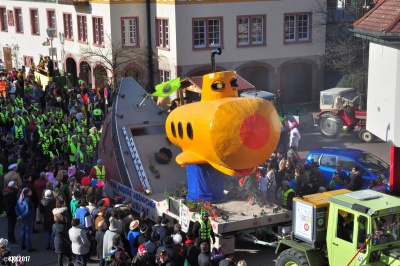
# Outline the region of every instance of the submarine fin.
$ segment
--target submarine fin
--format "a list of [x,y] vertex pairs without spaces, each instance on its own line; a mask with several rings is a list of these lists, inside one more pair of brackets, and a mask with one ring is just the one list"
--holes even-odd
[[186,151],[185,151],[181,153],[176,157],[176,162],[183,167],[190,164],[203,164],[208,162],[204,160],[204,159],[193,153]]

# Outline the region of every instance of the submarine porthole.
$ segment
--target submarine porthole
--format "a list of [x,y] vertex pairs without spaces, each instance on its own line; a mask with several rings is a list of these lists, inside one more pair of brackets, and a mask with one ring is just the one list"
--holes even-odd
[[176,138],[176,132],[174,123],[172,121],[171,126],[171,132],[174,138]]
[[188,122],[187,127],[186,129],[188,138],[192,140],[193,138],[193,131],[191,123],[189,123]]
[[178,124],[178,133],[180,138],[182,139],[183,137],[183,129],[182,124],[180,121]]

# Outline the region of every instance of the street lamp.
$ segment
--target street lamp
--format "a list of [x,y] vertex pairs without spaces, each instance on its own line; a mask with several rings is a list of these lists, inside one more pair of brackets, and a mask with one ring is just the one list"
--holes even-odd
[[51,43],[51,58],[53,61],[53,43],[52,43],[55,33],[55,29],[53,28],[47,28],[46,31]]

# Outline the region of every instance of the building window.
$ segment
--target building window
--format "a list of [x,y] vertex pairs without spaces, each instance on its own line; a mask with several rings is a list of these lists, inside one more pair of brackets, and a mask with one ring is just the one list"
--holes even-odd
[[156,28],[157,36],[157,47],[164,48],[169,48],[169,20],[167,19],[158,19],[156,20],[157,30]]
[[78,41],[83,42],[87,42],[87,17],[84,15],[77,15],[78,29]]
[[266,21],[265,16],[259,15],[261,16],[242,16],[238,17],[238,22],[237,20],[238,26],[237,30],[238,38],[238,46],[253,45],[260,45],[265,44],[265,36],[266,24],[265,26]]
[[103,23],[103,18],[97,17],[93,17],[93,44],[98,45],[102,45],[104,44],[104,40]]
[[21,33],[23,33],[23,21],[22,12],[20,8],[16,9],[15,8],[14,14],[15,12],[15,18],[16,24],[15,26],[16,32]]
[[63,14],[64,28],[64,38],[67,39],[72,40],[73,38],[73,34],[72,19],[72,15],[70,14]]
[[56,20],[55,11],[53,10],[47,10],[47,24],[48,28],[52,28],[56,29]]
[[198,48],[221,47],[222,45],[222,18],[211,18],[207,19],[193,19],[193,38],[194,48]]
[[285,42],[305,42],[310,41],[310,24],[311,26],[310,19],[310,15],[308,14],[293,14],[289,15],[285,15],[284,27],[285,35]]
[[121,18],[122,22],[122,33],[123,45],[127,47],[137,47],[139,46],[138,41],[138,18]]
[[165,70],[159,70],[159,83],[162,83],[170,80],[170,72]]
[[3,31],[8,31],[7,22],[7,12],[5,7],[0,7],[0,30]]
[[31,27],[31,31],[32,35],[39,35],[39,21],[38,10],[32,9],[30,11]]

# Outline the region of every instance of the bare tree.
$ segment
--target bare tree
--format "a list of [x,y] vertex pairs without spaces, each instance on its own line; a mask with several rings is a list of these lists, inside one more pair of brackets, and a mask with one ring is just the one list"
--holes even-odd
[[[360,91],[366,91],[368,68],[368,56],[369,42],[354,36],[351,30],[353,27],[353,23],[359,19],[372,7],[369,0],[329,0],[323,3],[317,0],[312,12],[316,13],[325,14],[327,19],[325,24],[326,28],[325,53],[325,64],[326,70],[332,70],[340,73],[343,78],[339,83],[343,86],[353,87]],[[318,27],[317,24],[312,26]]]
[[[132,48],[132,49],[124,47],[121,41],[117,42],[113,40],[112,41],[110,36],[106,36],[107,41],[104,47],[99,47],[88,44],[90,45],[81,46],[80,50],[83,57],[85,57],[93,63],[101,63],[112,75],[110,79],[111,83],[111,88],[114,90],[120,79],[125,73],[123,73],[125,67],[130,64],[133,63],[140,66],[144,69],[146,69],[147,63],[147,49],[143,48]],[[104,73],[100,72],[96,74],[96,71],[94,76],[99,75],[104,75]]]

